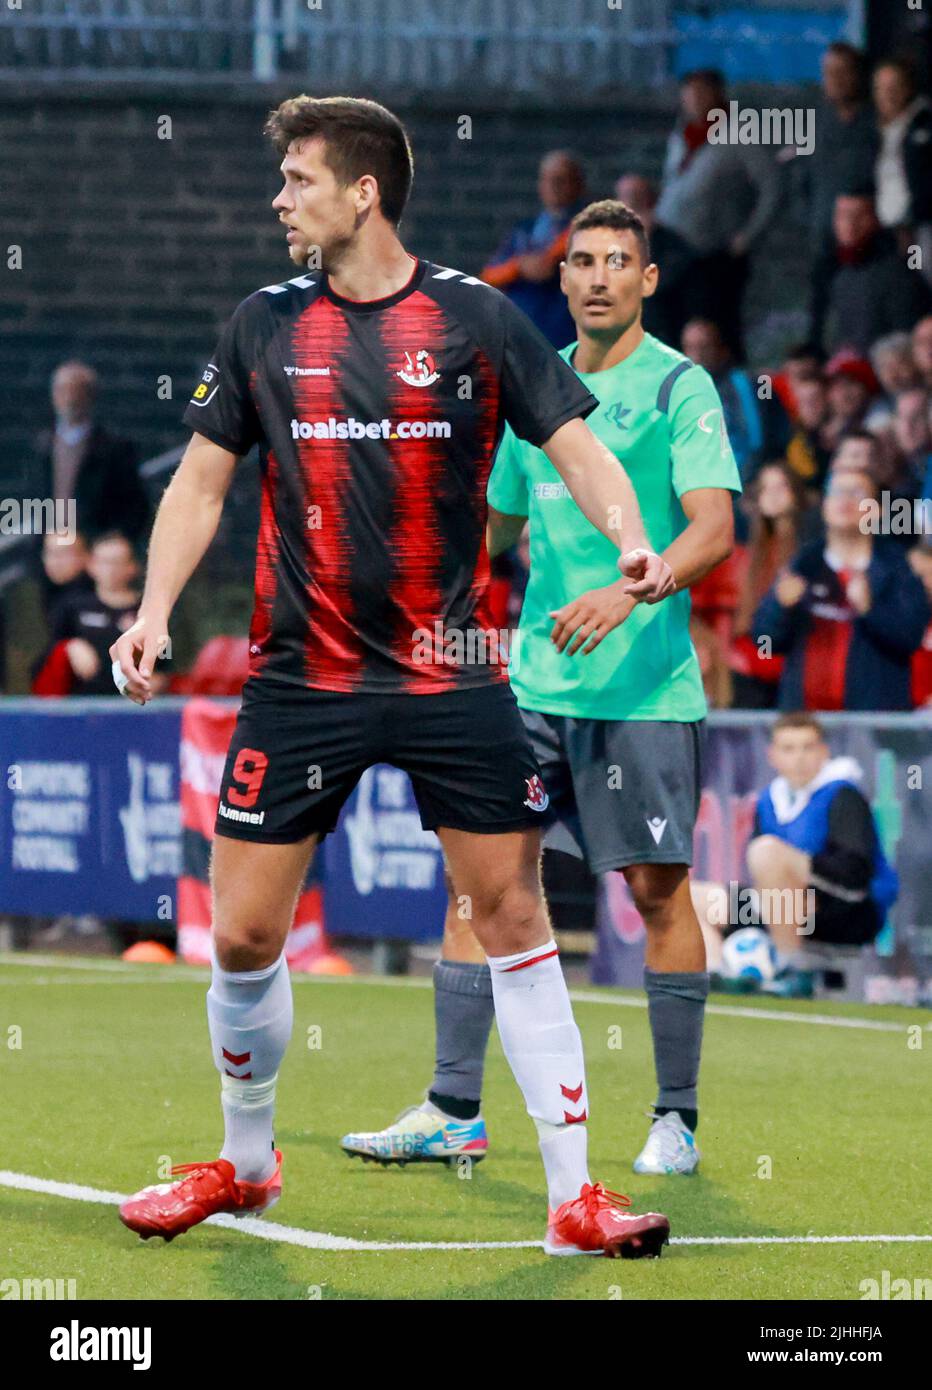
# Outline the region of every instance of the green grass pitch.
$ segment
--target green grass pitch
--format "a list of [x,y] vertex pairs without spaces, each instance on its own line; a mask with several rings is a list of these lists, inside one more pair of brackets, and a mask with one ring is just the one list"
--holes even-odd
[[[639,995],[586,990],[575,1008],[586,1047],[591,1108],[590,1149],[592,1177],[671,1217],[674,1237],[932,1235],[927,1195],[932,1032],[927,1011],[843,1005],[764,1003],[716,999],[706,1024],[699,1143],[705,1157],[698,1176],[663,1180],[636,1177],[629,1168],[645,1133],[654,1082],[647,1015]],[[928,1278],[932,1272],[932,1243],[670,1245],[658,1262],[546,1258],[538,1249],[328,1251],[259,1239],[239,1231],[203,1225],[170,1244],[140,1241],[118,1223],[115,1206],[0,1186],[0,1279],[73,1278],[78,1298],[185,1299],[859,1299],[861,1280]],[[535,1133],[493,1033],[484,1108],[490,1135],[490,1155],[466,1177],[434,1164],[389,1170],[345,1158],[337,1143],[347,1130],[380,1127],[421,1096],[432,1072],[432,993],[422,982],[299,978],[295,981],[295,1032],[280,1078],[277,1139],[285,1154],[283,1198],[269,1219],[288,1228],[391,1243],[539,1240],[547,1213]],[[0,957],[0,1170],[122,1194],[159,1179],[158,1165],[215,1157],[220,1137],[218,1081],[208,1055],[203,970]],[[879,1022],[882,1028],[836,1026],[763,1017],[761,1011]]]

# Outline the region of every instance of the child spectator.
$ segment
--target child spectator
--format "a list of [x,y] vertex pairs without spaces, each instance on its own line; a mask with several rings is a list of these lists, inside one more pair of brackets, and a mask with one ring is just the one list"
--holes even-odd
[[807,992],[797,977],[797,968],[806,962],[801,950],[807,940],[836,945],[862,945],[874,940],[898,891],[897,876],[884,854],[869,803],[859,787],[864,773],[852,757],[832,757],[821,724],[811,716],[797,713],[782,716],[774,725],[767,756],[777,776],[759,795],[751,839],[746,852],[751,883],[759,891],[763,923],[772,935],[777,953],[778,972],[774,992],[789,994]]
[[129,539],[119,532],[110,531],[94,539],[87,567],[94,586],[92,592],[77,592],[63,600],[57,607],[52,629],[53,644],[63,643],[72,674],[70,693],[76,695],[118,695],[112,676],[109,648],[135,620],[140,596],[137,585],[139,566]]

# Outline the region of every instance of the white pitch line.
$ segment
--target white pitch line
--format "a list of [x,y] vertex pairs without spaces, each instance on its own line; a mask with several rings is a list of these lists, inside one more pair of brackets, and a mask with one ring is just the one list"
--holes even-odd
[[[257,1218],[237,1218],[230,1215],[219,1215],[208,1218],[204,1224],[217,1226],[267,1241],[326,1251],[373,1252],[400,1250],[413,1251],[494,1250],[539,1248],[541,1240],[513,1241],[470,1241],[410,1242],[366,1241],[288,1226]],[[691,1246],[921,1243],[932,1242],[932,1235],[911,1234],[819,1235],[806,1234],[793,1236],[725,1236],[671,1237],[671,1245]],[[125,1195],[71,1183],[65,1183],[0,1169],[0,1186],[101,1205],[117,1205],[125,1200]]]
[[[148,966],[119,961],[102,961],[95,963],[51,956],[33,956],[21,960],[8,955],[0,958],[0,970],[8,965],[106,972],[111,979],[80,982],[89,984],[152,983],[193,983],[207,980],[209,974],[204,968],[187,966],[179,968]],[[923,1032],[932,1033],[932,1022],[893,1021],[717,1004],[705,1005],[709,1015],[893,1033],[902,1033],[906,1027],[919,1026]],[[384,988],[434,988],[430,977],[317,976],[302,973],[291,976],[296,984],[363,985]],[[569,989],[570,997],[573,1002],[615,1007],[647,1008],[646,998],[604,995],[583,989]],[[40,977],[32,983],[48,985],[73,983],[67,979],[57,980]]]

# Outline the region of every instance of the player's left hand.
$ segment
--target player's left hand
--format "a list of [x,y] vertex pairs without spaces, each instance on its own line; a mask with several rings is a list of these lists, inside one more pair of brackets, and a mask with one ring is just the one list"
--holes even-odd
[[676,583],[671,566],[657,553],[644,549],[634,549],[623,553],[618,562],[619,570],[632,582],[624,586],[624,592],[639,602],[654,604],[675,593]]
[[589,654],[600,644],[604,637],[628,617],[636,605],[636,600],[626,594],[623,581],[617,581],[611,585],[589,591],[548,614],[556,620],[550,637],[558,651],[568,650],[569,656],[582,649],[582,655]]

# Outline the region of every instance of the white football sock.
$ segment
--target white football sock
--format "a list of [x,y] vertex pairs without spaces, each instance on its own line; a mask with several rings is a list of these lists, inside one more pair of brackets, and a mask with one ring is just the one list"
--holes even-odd
[[233,1163],[237,1179],[249,1182],[263,1182],[275,1169],[274,1148],[274,1124],[276,1076],[259,1082],[237,1080],[226,1075],[221,1077],[221,1101],[225,1131],[225,1140],[220,1156]]
[[561,1205],[578,1197],[583,1184],[590,1181],[587,1163],[587,1130],[585,1124],[564,1124],[556,1126],[537,1120],[537,1125],[540,1149],[547,1179],[549,1208],[554,1212]]
[[588,1182],[586,1130],[587,1101],[583,1053],[555,943],[551,941],[525,952],[503,957],[489,957],[497,1024],[503,1049],[523,1095],[528,1113],[536,1121],[547,1179],[549,1204],[552,1209],[578,1196],[582,1186]]
[[213,1057],[222,1079],[222,1105],[225,1127],[225,1142],[220,1156],[233,1163],[238,1180],[261,1183],[275,1170],[273,1130],[276,1077],[292,1031],[293,1001],[287,966],[283,954],[275,963],[261,970],[248,972],[226,972],[212,956],[212,983],[206,1000]]

